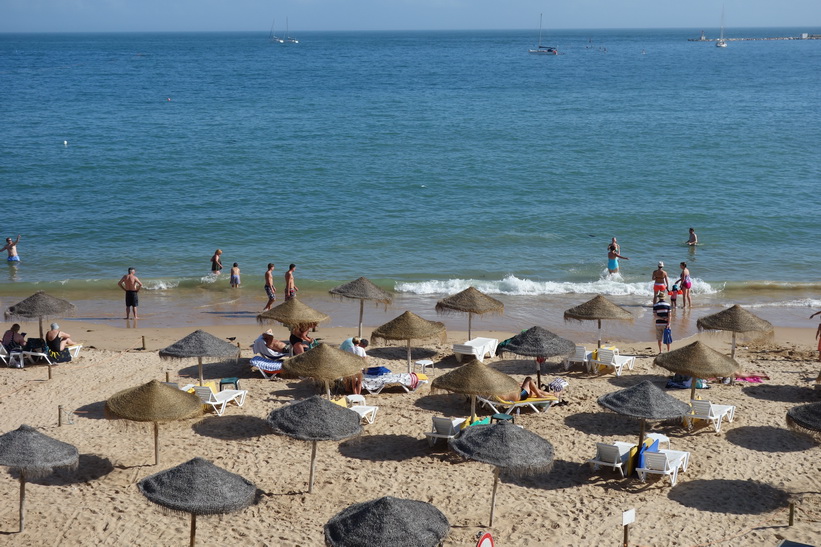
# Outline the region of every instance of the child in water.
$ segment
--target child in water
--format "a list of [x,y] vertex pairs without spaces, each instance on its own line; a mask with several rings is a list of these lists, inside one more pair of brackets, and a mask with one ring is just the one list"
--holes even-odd
[[238,267],[238,263],[234,262],[232,267],[230,271],[230,283],[232,288],[238,288],[240,284],[240,268]]
[[674,284],[669,294],[670,296],[671,309],[676,309],[677,305],[677,297],[680,292],[679,288],[677,284]]

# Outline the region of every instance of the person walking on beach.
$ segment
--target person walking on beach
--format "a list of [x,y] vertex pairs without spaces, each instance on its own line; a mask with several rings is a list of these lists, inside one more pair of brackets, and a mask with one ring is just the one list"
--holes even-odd
[[131,309],[133,309],[133,316],[136,321],[138,318],[137,314],[138,300],[138,292],[143,286],[140,280],[135,276],[135,268],[131,267],[126,275],[124,275],[118,283],[118,286],[125,291],[126,319],[127,321],[129,318]]
[[609,247],[608,254],[608,263],[607,267],[610,274],[618,273],[619,269],[619,264],[618,259],[621,258],[625,260],[629,260],[629,258],[618,254],[618,249],[617,245],[612,243]]
[[290,264],[289,269],[285,274],[285,301],[289,300],[295,297],[296,293],[299,289],[295,285],[294,273],[296,266],[295,264]]
[[272,273],[275,268],[275,263],[268,263],[266,272],[264,277],[265,281],[264,288],[269,300],[268,301],[262,312],[269,310],[273,305],[276,300],[276,291],[273,280],[273,275]]
[[690,229],[689,227],[689,237],[687,242],[687,245],[692,246],[698,245],[698,239],[697,235],[694,230],[695,229],[691,227]]
[[5,246],[0,249],[0,252],[7,251],[8,255],[7,260],[9,262],[19,262],[20,258],[17,251],[17,244],[19,243],[20,237],[19,233],[15,241],[10,237],[6,238],[6,242]]
[[676,282],[680,287],[682,291],[682,308],[688,307],[692,307],[691,296],[692,280],[686,262],[681,262],[680,267],[682,271],[679,280]]
[[665,296],[663,292],[657,293],[657,302],[653,307],[653,313],[655,320],[656,334],[659,350],[659,354],[662,353],[662,342],[666,345],[668,353],[670,350],[670,346],[672,342],[672,336],[670,326],[670,317],[671,305],[664,301]]
[[655,305],[658,299],[658,295],[668,291],[669,289],[669,281],[667,272],[663,270],[665,264],[659,260],[657,269],[652,273],[653,285],[653,292],[654,296],[653,301],[653,305]]
[[222,253],[221,249],[217,249],[211,259],[211,272],[216,275],[219,275],[223,267],[222,263],[220,258]]
[[230,283],[232,288],[238,288],[240,284],[240,268],[238,267],[238,263],[234,262],[232,267],[230,271]]

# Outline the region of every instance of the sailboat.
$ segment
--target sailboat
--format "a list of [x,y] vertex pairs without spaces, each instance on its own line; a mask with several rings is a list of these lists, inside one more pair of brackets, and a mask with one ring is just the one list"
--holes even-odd
[[284,43],[284,39],[275,35],[274,29],[275,19],[272,22],[272,24],[271,29],[269,35],[269,41],[273,43]]
[[529,49],[529,54],[550,55],[558,55],[559,53],[557,47],[543,46],[541,42],[542,40],[542,18],[543,14],[540,14],[540,21],[539,40],[538,44],[537,49]]
[[299,42],[298,40],[292,37],[290,37],[288,27],[288,19],[286,16],[286,32],[284,40],[284,43],[289,43],[298,44]]
[[716,42],[716,47],[722,48],[726,48],[727,44],[724,38],[724,6],[722,6],[721,26],[720,33],[720,38]]

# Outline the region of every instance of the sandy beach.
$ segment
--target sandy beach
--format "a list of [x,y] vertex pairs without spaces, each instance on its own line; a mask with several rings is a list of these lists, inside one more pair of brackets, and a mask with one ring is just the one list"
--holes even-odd
[[[192,332],[192,327],[125,329],[74,320],[63,325],[84,347],[78,360],[55,367],[50,382],[45,367],[0,368],[0,413],[3,433],[25,424],[79,448],[80,466],[74,473],[61,471],[28,483],[26,531],[17,535],[17,476],[7,473],[0,483],[0,543],[12,545],[182,545],[188,542],[189,518],[165,512],[145,499],[134,484],[141,478],[199,456],[253,481],[262,493],[258,503],[239,513],[198,519],[198,544],[289,545],[323,545],[323,524],[347,505],[388,495],[431,502],[445,514],[453,527],[444,545],[474,545],[477,531],[491,531],[498,545],[615,545],[622,540],[621,511],[636,508],[637,519],[630,531],[630,545],[775,545],[782,537],[814,545],[821,536],[821,487],[816,443],[785,428],[785,411],[793,405],[821,400],[813,381],[819,370],[812,329],[778,328],[772,340],[740,344],[739,360],[749,375],[767,376],[762,383],[713,384],[697,393],[706,399],[737,406],[736,419],[718,434],[706,426],[687,432],[677,420],[652,424],[649,430],[669,435],[674,449],[691,452],[690,466],[672,489],[668,481],[625,479],[608,470],[593,472],[585,462],[594,455],[596,441],[635,441],[639,422],[604,411],[596,402],[599,396],[648,379],[663,387],[669,373],[652,365],[655,342],[618,344],[622,353],[638,355],[636,368],[621,375],[591,376],[575,368],[566,373],[554,358],[542,368],[548,379],[558,375],[569,380],[568,403],[539,414],[524,411],[515,422],[551,441],[557,459],[552,472],[523,478],[501,476],[493,528],[487,528],[493,474],[491,466],[458,458],[443,445],[431,449],[424,437],[433,416],[465,416],[470,410],[464,396],[432,392],[426,384],[410,394],[396,389],[365,395],[368,403],[379,406],[378,417],[357,439],[319,444],[314,494],[307,494],[310,444],[271,434],[264,420],[272,409],[316,393],[315,385],[298,379],[266,380],[249,368],[250,344],[262,329],[254,325],[205,327],[220,338],[235,337],[243,350],[241,360],[205,364],[206,379],[237,376],[249,395],[243,407],[230,406],[222,418],[213,415],[160,426],[160,466],[154,467],[151,426],[104,418],[103,402],[117,391],[156,379],[190,384],[196,377],[196,361],[162,361],[156,351]],[[466,339],[465,332],[448,332],[448,343],[415,347],[414,358],[430,357],[439,375],[458,366],[449,344]],[[404,371],[405,347],[372,345],[368,350],[373,363]],[[492,366],[521,380],[535,371],[533,360],[507,358],[488,361]],[[727,353],[730,335],[700,334],[674,343],[673,349],[699,339]],[[355,333],[352,328],[321,328],[316,335],[333,344]],[[797,499],[795,525],[788,528],[788,500]],[[504,340],[514,333],[487,330],[476,334]],[[673,396],[686,401],[689,390],[668,390]],[[64,408],[63,427],[58,427],[58,404]],[[24,323],[23,330],[36,333],[36,324]],[[278,337],[285,337],[285,328],[273,327]]]

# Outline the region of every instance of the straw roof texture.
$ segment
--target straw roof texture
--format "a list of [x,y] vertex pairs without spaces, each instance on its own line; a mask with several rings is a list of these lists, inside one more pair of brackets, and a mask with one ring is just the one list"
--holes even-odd
[[125,419],[142,422],[166,422],[194,417],[202,414],[203,404],[197,396],[165,384],[155,379],[143,385],[123,390],[110,397],[106,402],[106,411],[114,416]]
[[534,326],[527,330],[514,336],[503,348],[504,351],[513,353],[519,355],[535,357],[550,357],[562,355],[569,355],[575,351],[575,343],[559,336],[539,326]]
[[474,359],[469,362],[443,375],[436,377],[431,384],[432,389],[446,390],[451,392],[488,397],[511,394],[519,390],[519,384],[514,378],[496,370]]
[[437,302],[435,308],[438,313],[449,313],[456,312],[481,314],[492,313],[501,314],[504,310],[504,304],[500,301],[493,298],[485,294],[471,286],[461,292],[445,298]]
[[633,315],[627,310],[615,304],[600,294],[596,297],[578,306],[569,309],[564,312],[564,319],[581,321],[586,320],[634,320]]
[[554,448],[549,441],[532,432],[505,422],[500,422],[493,425],[481,425],[471,426],[462,431],[461,435],[449,440],[449,446],[463,457],[489,464],[503,469],[512,474],[525,474],[550,471],[554,460]]
[[11,306],[6,310],[5,314],[8,319],[17,318],[40,318],[52,316],[58,316],[73,315],[76,311],[76,307],[71,303],[65,300],[57,298],[48,294],[43,291],[39,291],[31,296]]
[[351,505],[331,518],[324,527],[326,545],[333,547],[387,546],[394,547],[437,547],[449,533],[450,525],[444,514],[434,506],[425,502],[386,496],[381,498]]
[[729,331],[738,333],[755,332],[768,332],[773,331],[773,325],[769,322],[760,318],[747,310],[736,304],[731,307],[711,315],[697,319],[697,326],[699,330],[714,330]]
[[187,336],[171,345],[159,351],[160,357],[166,359],[174,359],[197,358],[209,357],[214,358],[236,358],[239,352],[239,348],[229,342],[216,337],[202,330],[197,330]]
[[252,504],[256,494],[256,486],[241,476],[223,469],[204,459],[197,457],[177,466],[152,475],[141,480],[137,485],[141,493],[150,501],[170,510],[200,515],[223,514],[240,510]]
[[601,396],[598,400],[600,406],[619,414],[635,418],[654,420],[662,420],[676,418],[689,412],[690,406],[663,391],[649,381],[645,380],[634,386]]
[[306,441],[333,441],[345,439],[362,433],[361,419],[358,413],[333,403],[318,396],[314,396],[307,399],[284,406],[271,412],[266,420],[274,433]]
[[273,322],[279,322],[289,328],[323,322],[329,319],[329,316],[303,303],[296,298],[291,298],[283,303],[257,315],[257,322],[261,324],[267,324]]
[[342,297],[363,300],[372,300],[378,303],[389,304],[392,300],[392,295],[384,290],[377,286],[365,277],[359,277],[358,279],[335,287],[329,291],[331,295],[342,298]]
[[79,454],[77,448],[72,445],[63,442],[46,435],[27,425],[22,425],[17,429],[0,435],[0,465],[24,471],[27,477],[35,478],[48,475],[56,468],[76,468],[79,460]]
[[315,347],[284,362],[283,371],[302,377],[309,377],[321,381],[332,381],[340,378],[354,375],[360,372],[367,366],[367,362],[361,357],[346,351],[334,348],[325,343],[321,343]]
[[698,378],[730,377],[741,369],[740,365],[733,359],[713,349],[700,341],[696,342],[672,351],[658,355],[654,360],[654,364],[675,373]]
[[817,442],[821,442],[821,402],[817,402],[793,407],[788,410],[786,416],[788,427],[793,430],[813,437]]
[[391,340],[402,340],[425,339],[437,337],[444,341],[445,331],[445,326],[442,322],[430,321],[425,319],[407,310],[406,312],[394,319],[378,327],[372,331],[372,338],[376,339]]

